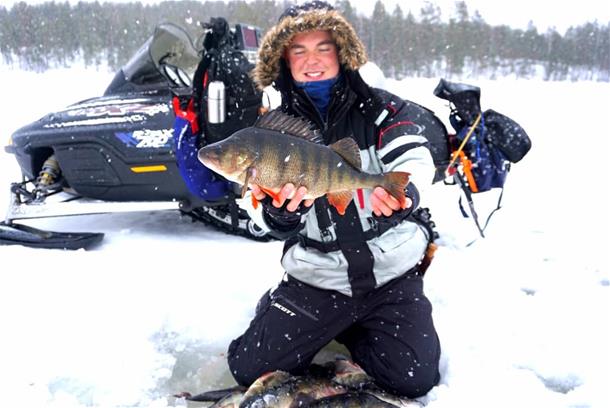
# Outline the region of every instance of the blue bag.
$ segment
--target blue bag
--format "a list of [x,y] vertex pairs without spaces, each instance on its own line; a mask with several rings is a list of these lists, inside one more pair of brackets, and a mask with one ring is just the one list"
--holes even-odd
[[[482,115],[479,124],[470,136],[464,148],[465,153],[472,164],[471,170],[474,182],[477,184],[469,187],[472,192],[483,192],[488,191],[494,188],[503,188],[509,169],[509,163],[503,153],[492,144],[488,142],[484,115]],[[470,126],[462,126],[457,135],[457,140],[461,143],[467,135],[470,130]]]
[[177,163],[180,172],[190,192],[196,196],[208,201],[216,201],[222,199],[228,198],[228,194],[231,188],[231,183],[204,166],[198,159],[197,155],[199,147],[197,134],[193,133],[192,123],[186,118],[177,114],[174,123],[174,146]]

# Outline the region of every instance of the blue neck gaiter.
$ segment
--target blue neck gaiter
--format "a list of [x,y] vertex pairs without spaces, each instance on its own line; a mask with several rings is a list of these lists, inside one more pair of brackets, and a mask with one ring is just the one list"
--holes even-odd
[[341,74],[333,78],[325,80],[308,82],[300,82],[294,81],[296,86],[300,89],[303,89],[312,101],[324,120],[326,120],[326,115],[330,100],[332,87],[337,83],[341,76]]

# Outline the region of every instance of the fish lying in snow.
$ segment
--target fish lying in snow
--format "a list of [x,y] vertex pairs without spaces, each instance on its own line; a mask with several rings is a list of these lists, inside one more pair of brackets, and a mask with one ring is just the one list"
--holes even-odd
[[[404,206],[406,200],[405,188],[409,181],[409,172],[390,172],[386,174],[369,174],[361,171],[361,160],[358,145],[353,139],[348,137],[328,146],[321,144],[319,134],[311,130],[309,122],[293,117],[279,111],[272,111],[258,119],[253,126],[239,130],[228,138],[200,149],[198,153],[199,160],[207,167],[228,179],[242,185],[242,198],[247,190],[248,184],[257,184],[269,195],[276,200],[282,186],[290,181],[296,188],[304,185],[307,189],[306,199],[314,199],[326,194],[330,204],[334,206],[339,214],[344,214],[353,196],[352,191],[359,188],[368,188],[383,187]],[[253,204],[256,208],[257,203],[253,198]]]
[[210,391],[193,396],[187,393],[179,394],[188,401],[209,401],[214,402],[209,408],[294,408],[298,407],[335,408],[394,408],[398,407],[409,408],[418,408],[422,406],[419,402],[396,396],[386,392],[377,386],[373,381],[357,364],[345,359],[340,359],[322,365],[312,364],[304,376],[294,376],[282,371],[276,371],[265,374],[259,378],[248,388],[238,386],[224,390]]

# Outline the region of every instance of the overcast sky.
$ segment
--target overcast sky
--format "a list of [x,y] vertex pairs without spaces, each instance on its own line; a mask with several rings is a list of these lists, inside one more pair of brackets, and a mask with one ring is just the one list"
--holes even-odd
[[[465,0],[471,14],[478,10],[486,22],[492,25],[506,24],[514,28],[526,28],[529,21],[532,21],[539,31],[543,32],[552,27],[563,34],[567,28],[596,20],[602,23],[610,23],[610,2],[606,0],[598,0],[558,1],[552,2],[536,0]],[[392,12],[399,3],[405,15],[409,9],[415,16],[419,16],[419,11],[427,0],[382,0],[386,5],[387,12]],[[443,17],[447,19],[454,14],[455,0],[431,0],[430,2],[440,6]],[[374,0],[361,1],[357,0],[350,0],[352,5],[361,12],[368,15],[372,13],[375,4]],[[8,8],[14,4],[16,0],[0,0],[0,4]],[[160,0],[139,0],[143,3],[158,3]],[[44,0],[31,0],[25,2],[34,4],[44,2]],[[127,2],[131,0],[112,0],[114,1]],[[68,0],[75,4],[78,0]]]
[[[539,31],[545,31],[549,28],[554,27],[561,33],[571,26],[576,26],[596,19],[601,23],[610,23],[610,2],[606,0],[587,0],[552,2],[536,0],[466,0],[465,2],[471,15],[478,10],[486,22],[492,25],[506,24],[515,28],[526,28],[529,21],[532,21]],[[385,4],[388,12],[392,12],[398,3],[404,13],[410,9],[415,16],[419,16],[419,11],[426,2],[425,0],[382,0]],[[430,3],[437,4],[441,9],[443,17],[447,18],[454,14],[455,6],[455,0],[431,0]],[[369,16],[372,12],[376,1],[355,1],[350,2],[360,10]]]

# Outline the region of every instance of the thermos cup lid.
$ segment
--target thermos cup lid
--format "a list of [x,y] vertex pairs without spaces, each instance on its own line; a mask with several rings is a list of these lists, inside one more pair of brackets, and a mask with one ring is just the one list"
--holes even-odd
[[208,84],[208,98],[211,99],[224,99],[225,87],[224,83],[221,81],[213,81]]

